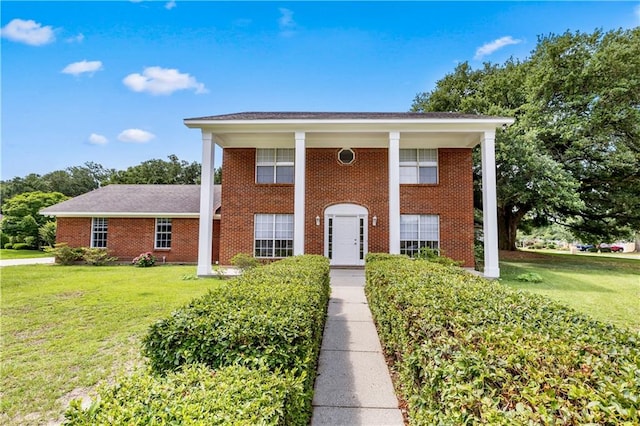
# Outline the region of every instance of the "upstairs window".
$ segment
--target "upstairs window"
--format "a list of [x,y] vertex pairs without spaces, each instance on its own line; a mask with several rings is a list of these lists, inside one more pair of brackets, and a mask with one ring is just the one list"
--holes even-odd
[[171,249],[172,224],[172,220],[169,218],[157,218],[156,221],[155,244],[155,249]]
[[260,184],[269,184],[273,183],[294,184],[294,169],[295,149],[279,149],[256,149],[256,182]]
[[400,215],[400,250],[401,254],[405,254],[412,257],[419,253],[421,248],[426,247],[435,250],[439,249],[439,215]]
[[255,257],[260,258],[279,258],[293,255],[294,222],[292,214],[256,214],[254,226],[254,244],[255,248],[254,253]]
[[438,149],[400,149],[400,184],[434,184],[438,183]]
[[107,246],[108,218],[92,218],[91,248],[106,248]]

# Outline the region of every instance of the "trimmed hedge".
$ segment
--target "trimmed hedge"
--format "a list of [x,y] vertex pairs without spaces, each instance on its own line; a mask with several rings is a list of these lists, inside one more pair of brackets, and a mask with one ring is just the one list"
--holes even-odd
[[191,424],[214,425],[271,425],[292,424],[286,416],[289,400],[297,393],[302,391],[302,379],[269,372],[265,370],[253,370],[240,366],[227,367],[214,371],[203,365],[190,365],[161,377],[143,371],[121,380],[116,386],[101,389],[99,399],[83,411],[79,400],[72,401],[71,407],[66,413],[66,425],[145,425],[174,424],[187,425]]
[[401,395],[408,402],[410,423],[415,424],[606,424],[640,424],[640,344],[637,335],[599,322],[544,297],[514,290],[454,268],[398,256],[369,256],[367,260],[365,289],[381,340],[397,371]]
[[143,340],[143,353],[154,371],[163,374],[174,370],[185,364],[202,363],[215,370],[230,365],[241,365],[251,368],[265,368],[273,372],[281,371],[303,380],[303,390],[295,395],[287,408],[292,414],[290,424],[308,424],[311,412],[311,402],[317,362],[321,342],[330,290],[328,260],[321,256],[307,255],[289,258],[245,272],[241,277],[227,282],[154,324]]

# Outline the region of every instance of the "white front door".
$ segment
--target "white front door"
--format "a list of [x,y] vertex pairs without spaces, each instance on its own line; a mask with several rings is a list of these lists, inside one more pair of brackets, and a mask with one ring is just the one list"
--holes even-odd
[[332,226],[330,231],[332,232],[332,248],[331,265],[360,265],[361,239],[360,219],[356,216],[336,216],[332,218]]

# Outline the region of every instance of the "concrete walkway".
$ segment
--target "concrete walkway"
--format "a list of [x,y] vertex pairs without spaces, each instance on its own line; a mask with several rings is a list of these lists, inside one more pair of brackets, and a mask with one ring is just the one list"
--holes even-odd
[[332,269],[331,274],[331,296],[320,355],[313,402],[312,426],[331,425],[404,425],[403,419],[393,387],[378,337],[364,292],[364,271],[351,269]]
[[36,264],[51,264],[55,263],[55,257],[45,257],[43,258],[38,258],[16,259],[10,259],[0,260],[0,267],[9,266],[27,265]]

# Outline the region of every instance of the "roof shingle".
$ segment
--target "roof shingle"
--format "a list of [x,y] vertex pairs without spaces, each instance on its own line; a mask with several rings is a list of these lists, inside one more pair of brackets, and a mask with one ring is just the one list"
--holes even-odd
[[362,120],[360,119],[371,120],[400,119],[410,120],[415,119],[459,119],[463,118],[472,119],[484,119],[493,117],[474,114],[466,114],[451,112],[241,112],[235,113],[192,118],[185,119],[186,121],[195,120],[209,120],[213,121],[232,120],[331,120]]
[[[125,213],[142,214],[176,214],[180,215],[191,214],[198,215],[200,210],[200,185],[119,185],[115,184],[102,187],[71,199],[43,209],[40,214],[50,215],[79,214],[121,214]],[[221,190],[220,185],[214,185],[214,212],[221,206]]]

